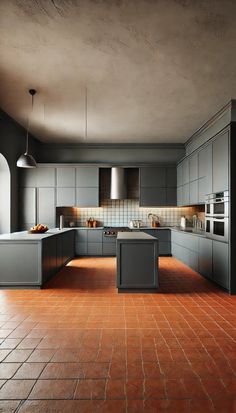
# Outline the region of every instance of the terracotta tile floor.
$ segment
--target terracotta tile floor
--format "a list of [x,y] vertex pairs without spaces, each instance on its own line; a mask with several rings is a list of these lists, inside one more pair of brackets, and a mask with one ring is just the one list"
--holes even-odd
[[51,281],[44,290],[0,290],[0,412],[36,413],[55,412],[104,413],[183,412],[236,412],[236,297],[230,296],[173,258],[160,258],[160,294],[118,294],[115,288],[115,258],[85,258],[74,260]]

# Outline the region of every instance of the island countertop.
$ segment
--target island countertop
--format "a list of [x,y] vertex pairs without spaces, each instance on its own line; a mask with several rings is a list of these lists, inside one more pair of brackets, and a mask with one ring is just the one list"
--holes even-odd
[[137,240],[135,241],[141,240],[158,241],[157,238],[154,237],[146,233],[141,231],[136,231],[138,232],[118,232],[117,238],[118,242],[120,240],[130,241]]
[[59,228],[53,228],[44,233],[36,233],[32,234],[27,232],[27,231],[16,232],[8,234],[1,234],[0,237],[0,243],[3,242],[9,241],[19,242],[40,241],[46,238],[57,235],[58,234],[66,232],[73,230],[73,228],[64,228],[60,231]]

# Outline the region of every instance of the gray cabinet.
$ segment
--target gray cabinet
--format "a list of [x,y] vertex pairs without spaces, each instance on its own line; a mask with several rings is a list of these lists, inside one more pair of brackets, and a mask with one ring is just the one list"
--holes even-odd
[[141,167],[140,170],[140,201],[139,199],[140,206],[146,207],[165,206],[176,206],[176,167]]
[[214,241],[213,242],[213,280],[223,287],[227,289],[229,289],[229,248],[228,244],[222,242]]
[[38,188],[37,197],[37,221],[44,224],[48,225],[50,227],[55,227],[55,189],[53,188]]
[[99,185],[99,171],[98,167],[86,167],[82,166],[80,167],[76,167],[76,187],[82,188],[93,187],[98,187]]
[[42,285],[46,282],[56,273],[57,269],[58,260],[57,259],[57,243],[56,236],[52,236],[52,237],[47,238],[42,241]]
[[56,170],[56,177],[57,187],[60,188],[68,187],[69,188],[71,187],[75,187],[75,174],[76,170],[75,167],[57,167]]
[[177,165],[177,187],[182,186],[183,184],[183,167],[182,163],[181,163]]
[[56,185],[55,172],[55,168],[53,167],[40,167],[36,168],[36,183],[37,187],[55,187]]
[[213,244],[212,240],[206,238],[200,237],[199,238],[199,273],[200,273],[206,277],[212,279],[212,263],[213,259],[212,254],[212,244]]
[[199,151],[198,160],[199,181],[198,188],[198,199],[199,203],[205,203],[205,196],[208,194],[212,193],[212,145],[210,142],[208,145],[203,148]]
[[79,256],[87,255],[88,250],[87,246],[88,236],[88,230],[86,229],[76,229],[75,232],[75,254]]
[[182,163],[183,171],[183,185],[188,184],[189,182],[189,159],[187,158],[185,159],[184,159]]
[[194,205],[198,204],[198,180],[196,180],[189,183],[189,203],[190,205]]
[[87,255],[102,256],[103,254],[103,230],[101,229],[76,229],[75,232],[75,253],[80,256]]
[[172,231],[172,255],[183,262],[194,270],[198,272],[198,237],[194,235],[191,235],[187,233],[183,232]]
[[76,206],[83,207],[99,207],[99,167],[76,167]]
[[29,227],[35,225],[36,223],[36,188],[30,188],[24,187],[26,188],[21,188],[20,193],[20,206],[21,204],[20,213],[20,219],[21,225],[25,227],[25,226],[29,225]]
[[177,204],[178,206],[182,206],[183,204],[183,186],[179,186],[178,188],[177,186]]
[[158,239],[159,243],[158,241],[159,256],[170,256],[171,254],[171,231],[168,229],[146,229],[142,231]]
[[214,140],[212,145],[213,149],[213,192],[220,192],[228,189],[229,185],[229,132],[227,131],[221,134]]
[[196,154],[190,156],[189,159],[189,180],[190,182],[194,181],[198,179],[198,153],[194,153]]
[[189,183],[185,183],[187,184],[184,184],[182,188],[183,193],[182,191],[182,197],[183,205],[189,205],[190,201]]
[[68,207],[75,206],[76,204],[75,197],[76,199],[76,194],[75,187],[73,188],[66,187],[64,188],[60,187],[56,189],[56,206],[61,207]]

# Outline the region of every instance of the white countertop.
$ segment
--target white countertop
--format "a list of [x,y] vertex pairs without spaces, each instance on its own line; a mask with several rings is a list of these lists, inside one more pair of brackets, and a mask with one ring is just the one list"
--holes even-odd
[[31,234],[26,231],[16,232],[8,234],[1,234],[0,237],[0,242],[3,241],[41,241],[41,240],[57,234],[69,231],[73,229],[74,228],[65,228],[61,230],[58,229],[60,228],[52,228],[54,229],[50,229],[46,232],[45,233]]

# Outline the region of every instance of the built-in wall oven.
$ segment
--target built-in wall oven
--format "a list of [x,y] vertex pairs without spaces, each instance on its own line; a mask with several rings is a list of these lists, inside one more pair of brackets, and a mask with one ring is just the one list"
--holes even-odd
[[206,196],[205,213],[205,220],[206,236],[209,238],[225,242],[227,243],[229,238],[229,191],[223,191],[223,192],[211,194]]

